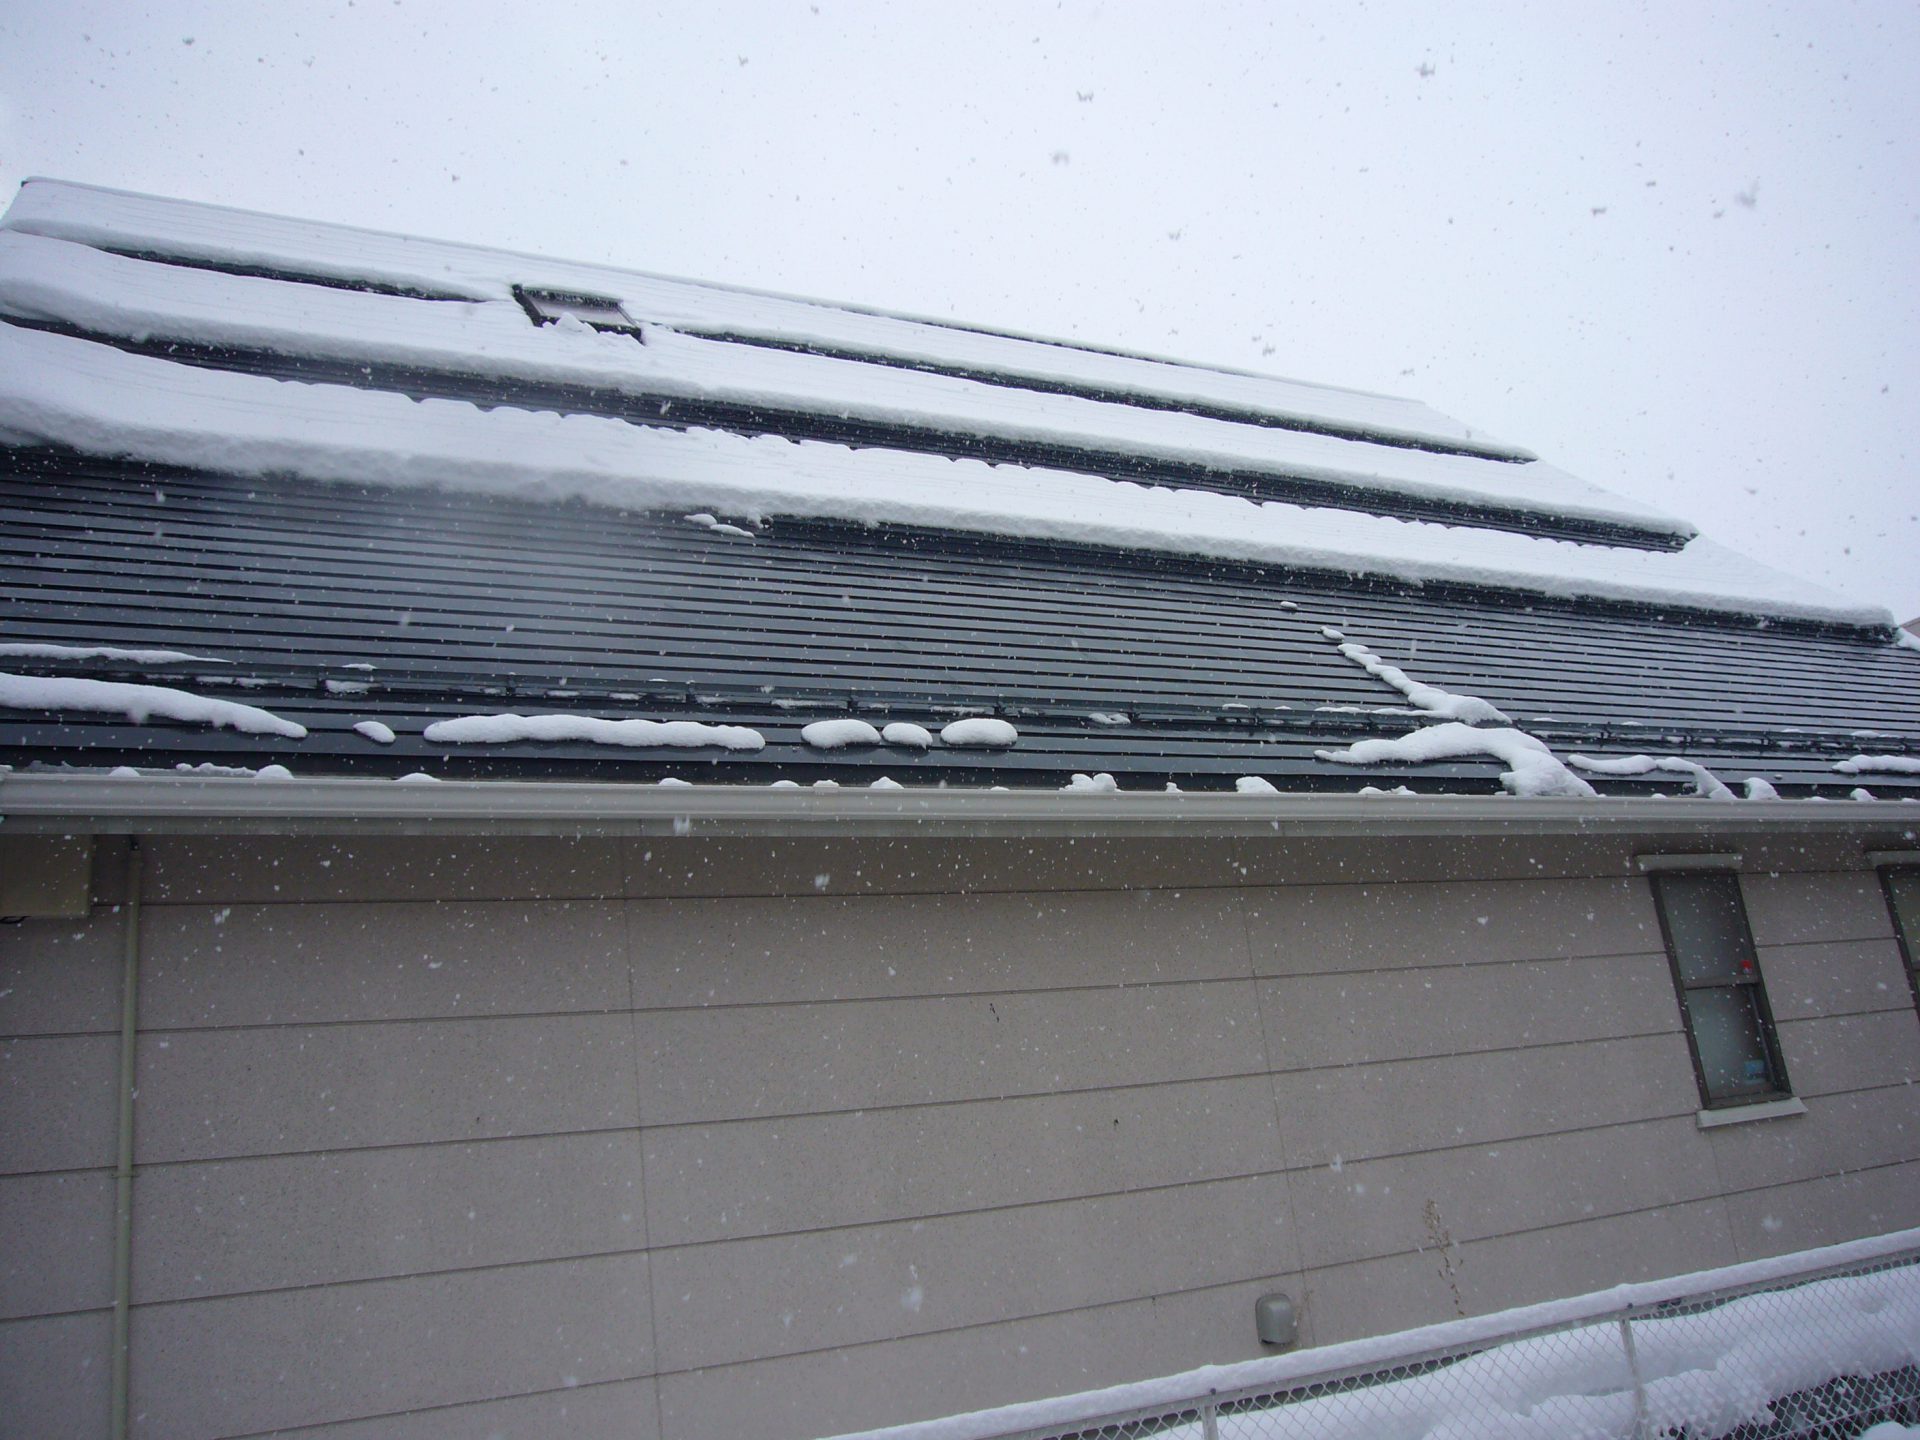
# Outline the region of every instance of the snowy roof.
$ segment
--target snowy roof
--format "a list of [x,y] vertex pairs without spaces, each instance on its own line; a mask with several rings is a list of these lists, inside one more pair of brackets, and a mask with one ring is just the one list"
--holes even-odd
[[[38,379],[0,394],[0,427],[13,434],[110,454],[333,479],[436,485],[669,506],[740,506],[766,513],[915,523],[1380,574],[1511,583],[1541,590],[1884,625],[1890,618],[1707,545],[1686,522],[1588,484],[1415,402],[1086,349],[706,285],[39,181],[24,187],[0,227],[0,305],[8,370]],[[515,294],[528,289],[597,295],[621,303],[642,333],[600,333],[579,322],[535,325]],[[769,435],[806,442],[800,463],[771,464],[749,440]],[[445,399],[425,425],[393,397]],[[997,478],[950,461],[981,458],[1008,472]]]
[[[36,181],[0,221],[0,500],[8,581],[0,590],[0,761],[198,764],[505,775],[946,781],[1353,789],[1369,783],[1558,793],[1759,787],[1920,789],[1898,762],[1920,752],[1920,652],[1892,644],[1889,616],[1753,564],[1651,508],[1600,490],[1415,402],[673,279]],[[632,317],[617,330],[538,320],[588,299],[587,318]]]

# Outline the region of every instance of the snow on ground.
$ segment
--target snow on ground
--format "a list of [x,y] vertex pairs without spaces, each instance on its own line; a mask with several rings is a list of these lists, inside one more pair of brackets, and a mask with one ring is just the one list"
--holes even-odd
[[766,744],[761,733],[748,727],[684,721],[661,722],[643,719],[610,720],[596,717],[566,714],[521,715],[509,713],[471,716],[431,723],[421,732],[429,742],[452,744],[502,744],[525,740],[552,742],[577,741],[638,748],[715,746],[738,751],[760,750]]
[[[990,1440],[995,1437],[1091,1430],[1107,1417],[1177,1412],[1203,1396],[1283,1391],[1325,1376],[1390,1370],[1408,1357],[1456,1354],[1463,1357],[1422,1373],[1302,1400],[1274,1411],[1274,1432],[1328,1440],[1598,1440],[1640,1433],[1718,1435],[1744,1423],[1763,1424],[1772,1418],[1771,1401],[1842,1377],[1882,1374],[1920,1361],[1920,1266],[1907,1265],[1743,1295],[1692,1313],[1648,1314],[1668,1299],[1790,1277],[1830,1255],[1833,1266],[1867,1262],[1920,1239],[1920,1231],[1894,1235],[1488,1315],[1088,1392],[847,1436],[840,1440]],[[1637,1428],[1634,1376],[1614,1317],[1631,1309],[1637,1369],[1644,1395],[1644,1426]],[[1200,1440],[1200,1421],[1154,1430],[1168,1440]],[[1234,1433],[1262,1433],[1260,1411],[1237,1413]],[[1867,1431],[1868,1435],[1920,1433],[1894,1426]]]
[[31,711],[78,711],[121,715],[137,725],[156,719],[234,729],[241,732],[299,739],[307,734],[306,728],[259,708],[224,700],[204,697],[174,688],[72,677],[41,677],[0,674],[0,708]]
[[290,474],[320,481],[443,488],[535,499],[572,498],[629,508],[825,518],[1073,542],[1428,581],[1443,580],[1877,626],[1892,624],[1882,608],[1860,606],[1696,538],[1678,553],[1596,545],[1112,480],[1094,475],[769,437],[646,428],[610,418],[478,406],[335,386],[301,384],[171,363],[76,339],[0,324],[0,432],[82,450],[247,475]]
[[301,272],[352,282],[372,282],[480,301],[510,302],[514,284],[611,296],[644,322],[891,356],[910,363],[929,363],[1233,406],[1406,438],[1475,442],[1524,458],[1528,452],[1504,445],[1416,401],[1215,368],[1105,353],[1063,343],[1000,335],[820,302],[637,274],[631,272],[41,180],[27,183],[6,214],[5,225],[16,232],[224,265]]

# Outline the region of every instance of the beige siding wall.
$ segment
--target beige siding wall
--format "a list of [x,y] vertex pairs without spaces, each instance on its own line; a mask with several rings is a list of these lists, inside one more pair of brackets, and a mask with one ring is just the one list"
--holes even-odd
[[[141,1435],[811,1436],[1253,1356],[1252,1298],[1276,1287],[1300,1297],[1313,1344],[1920,1223],[1920,1030],[1875,878],[1844,853],[1753,855],[1743,884],[1802,1116],[1705,1130],[1650,894],[1622,843],[1187,844],[262,841],[152,840],[144,921],[134,1254],[133,1409]],[[31,921],[0,933],[0,1413],[23,1434],[100,1436],[106,1426],[118,976],[124,923],[108,864],[90,921]]]

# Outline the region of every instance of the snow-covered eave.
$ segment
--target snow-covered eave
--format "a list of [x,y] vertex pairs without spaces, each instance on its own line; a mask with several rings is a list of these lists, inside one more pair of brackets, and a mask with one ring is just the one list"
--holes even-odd
[[407,785],[384,779],[292,778],[265,784],[245,778],[12,772],[0,776],[0,833],[613,834],[729,836],[918,836],[975,838],[1461,836],[1645,836],[1675,839],[1798,834],[1859,835],[1864,846],[1910,844],[1920,813],[1903,801],[1724,801],[1683,798],[1344,795],[1134,792],[1088,793],[945,788],[786,790],[763,786],[696,785],[670,788],[613,783],[457,781]]

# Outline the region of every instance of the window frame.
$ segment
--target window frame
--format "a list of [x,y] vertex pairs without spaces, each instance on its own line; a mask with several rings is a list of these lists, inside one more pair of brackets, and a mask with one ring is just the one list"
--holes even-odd
[[1893,877],[1898,874],[1911,874],[1920,881],[1920,851],[1875,852],[1869,858],[1877,874],[1916,1009],[1920,1012],[1920,915],[1915,915],[1913,931],[1910,935],[1895,897]]
[[[602,333],[628,334],[644,342],[640,323],[628,314],[620,300],[610,296],[517,285],[513,287],[514,297],[531,320],[538,326],[549,326],[570,315]],[[579,311],[599,312],[599,318],[590,318]]]
[[[1776,1107],[1794,1099],[1745,902],[1737,856],[1640,856],[1640,866],[1649,882],[1704,1116],[1723,1115],[1754,1106]],[[1734,959],[1751,959],[1751,978],[1688,983],[1684,975],[1669,916],[1665,884],[1673,879],[1725,877],[1746,956]],[[1695,989],[1749,991],[1758,1023],[1761,1048],[1768,1070],[1766,1090],[1729,1095],[1713,1093],[1705,1071],[1688,994]]]

